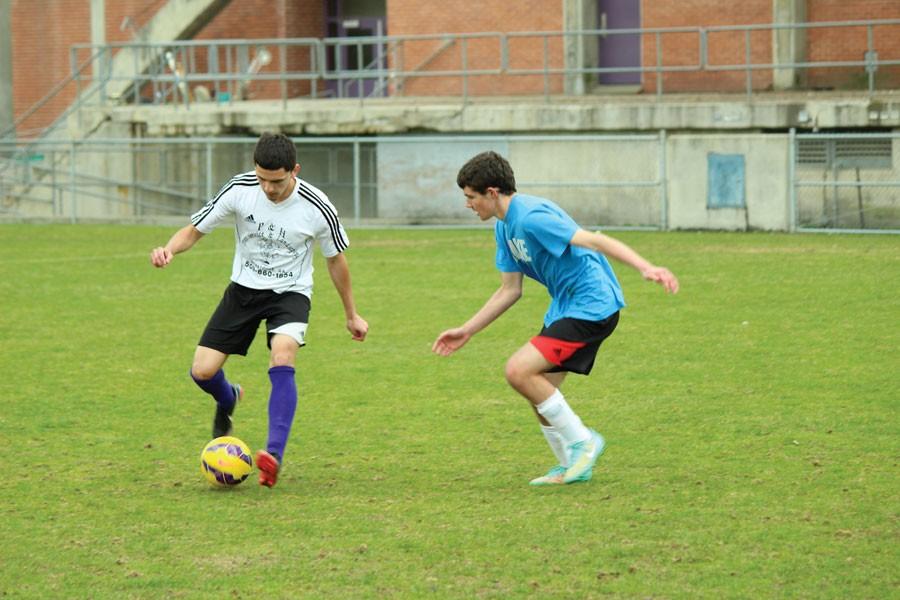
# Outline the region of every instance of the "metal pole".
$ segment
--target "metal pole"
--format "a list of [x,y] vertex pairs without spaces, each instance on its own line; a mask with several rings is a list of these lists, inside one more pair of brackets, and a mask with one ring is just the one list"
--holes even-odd
[[838,224],[838,218],[839,214],[838,207],[838,188],[837,183],[838,173],[838,169],[834,161],[832,164],[832,191],[831,214],[830,224],[832,228],[837,228]]
[[360,144],[358,140],[353,141],[353,194],[354,216],[354,221],[357,226],[360,222],[361,208],[360,154]]
[[[550,103],[549,80],[548,49],[548,35],[543,35],[543,63],[544,73],[543,77],[544,81],[544,88],[545,102]],[[581,77],[580,72],[577,76]]]
[[54,217],[59,216],[60,212],[57,204],[62,202],[58,200],[57,179],[57,157],[55,151],[52,150],[47,153],[50,155],[51,175],[52,212]]
[[789,162],[788,166],[789,204],[788,231],[792,232],[796,231],[797,205],[796,164],[797,140],[795,127],[789,130]]
[[75,143],[73,140],[70,144],[70,183],[71,205],[71,216],[70,220],[73,224],[77,222],[77,206],[76,173],[76,169],[75,165],[76,161],[76,150]]
[[140,104],[140,96],[139,71],[138,48],[134,47],[131,50],[133,60],[132,62],[134,79],[132,83],[134,103],[136,107]]
[[[871,62],[874,55],[873,26],[871,24],[867,26],[867,46],[866,61],[867,63]],[[866,67],[868,79],[868,90],[870,98],[874,91],[875,66],[868,63]]]
[[747,97],[749,103],[752,95],[752,84],[751,53],[751,40],[750,31],[748,28],[745,32],[745,56],[747,71],[746,77],[747,85]]
[[[77,48],[70,48],[70,59],[72,75],[76,83],[76,99],[81,98],[81,79],[80,74],[78,71],[77,52]],[[77,107],[77,122],[80,131],[83,127],[82,120],[82,111],[81,109],[82,103],[78,102]],[[91,48],[91,52],[93,52],[93,48]]]
[[212,142],[206,142],[205,147],[206,153],[205,157],[206,161],[206,197],[203,202],[212,200],[214,191],[213,188],[213,171],[212,148]]
[[286,110],[286,105],[289,91],[288,90],[288,82],[285,76],[287,56],[287,50],[285,45],[282,41],[279,45],[279,71],[280,87],[282,103],[282,110]]
[[463,105],[467,105],[468,93],[467,68],[467,40],[463,37],[461,40],[462,85]]
[[659,159],[659,165],[658,170],[659,174],[660,196],[660,228],[663,230],[669,230],[669,218],[667,189],[668,185],[667,170],[667,134],[665,128],[659,131],[659,149],[658,153]]
[[357,64],[356,77],[358,98],[361,106],[363,104],[364,94],[364,84],[365,80],[363,77],[365,66],[363,63],[364,60],[363,55],[362,42],[357,42],[356,47]]
[[662,59],[661,36],[660,32],[655,32],[656,50],[656,85],[657,99],[661,98],[663,85],[662,80],[662,76],[661,65]]

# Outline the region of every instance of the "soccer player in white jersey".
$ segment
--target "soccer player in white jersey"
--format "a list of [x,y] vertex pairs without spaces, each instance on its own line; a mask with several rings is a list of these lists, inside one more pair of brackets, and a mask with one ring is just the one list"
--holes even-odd
[[458,171],[457,184],[463,191],[467,205],[484,221],[495,216],[496,264],[501,276],[501,285],[486,303],[462,326],[443,331],[437,338],[431,350],[446,357],[459,349],[473,336],[494,321],[521,297],[525,275],[546,286],[551,298],[541,331],[507,360],[505,371],[507,382],[530,402],[557,463],[544,475],[532,480],[531,485],[565,484],[590,480],[597,458],[604,452],[605,440],[599,433],[586,427],[561,394],[560,387],[568,372],[587,374],[591,371],[599,346],[615,329],[624,300],[619,284],[606,257],[615,259],[638,270],[646,280],[661,284],[667,292],[676,293],[680,284],[667,268],[652,265],[624,243],[602,234],[584,230],[561,208],[549,200],[517,193],[513,170],[504,158],[493,152],[484,152],[472,158]]
[[348,238],[332,204],[324,193],[298,177],[295,146],[285,135],[263,133],[254,150],[255,170],[233,177],[213,199],[191,217],[191,223],[175,233],[165,245],[151,250],[151,264],[162,269],[178,254],[189,250],[197,241],[227,219],[234,221],[236,242],[231,281],[202,334],[193,359],[191,375],[196,384],[217,401],[212,433],[214,438],[232,433],[232,413],[244,393],[240,385],[228,382],[222,367],[231,354],[245,355],[262,320],[266,321],[271,389],[268,406],[268,446],[256,454],[260,485],[275,486],[297,405],[297,392],[294,367],[297,351],[305,342],[313,283],[312,250],[317,242],[326,260],[329,275],[342,301],[348,330],[353,340],[364,341],[368,331],[368,324],[357,312],[352,291],[350,272],[343,252],[348,246]]

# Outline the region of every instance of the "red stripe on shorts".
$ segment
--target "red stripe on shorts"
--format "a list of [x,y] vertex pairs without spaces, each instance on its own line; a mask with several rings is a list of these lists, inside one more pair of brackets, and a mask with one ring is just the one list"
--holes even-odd
[[539,335],[533,337],[530,341],[548,361],[557,366],[562,366],[562,364],[578,350],[586,346],[586,343],[561,340],[554,338]]

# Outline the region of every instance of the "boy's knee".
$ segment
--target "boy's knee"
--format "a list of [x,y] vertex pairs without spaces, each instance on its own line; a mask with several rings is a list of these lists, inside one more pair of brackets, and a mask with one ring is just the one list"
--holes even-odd
[[521,364],[514,358],[510,358],[505,365],[505,376],[508,383],[514,387],[518,387],[521,383],[527,375]]
[[191,368],[191,375],[196,380],[205,381],[213,378],[218,370],[218,368],[214,369],[206,365],[198,363],[194,363]]

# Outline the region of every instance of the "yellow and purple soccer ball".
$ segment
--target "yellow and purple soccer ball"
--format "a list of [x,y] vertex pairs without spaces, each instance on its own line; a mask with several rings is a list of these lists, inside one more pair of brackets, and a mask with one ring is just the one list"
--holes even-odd
[[223,436],[211,440],[203,449],[201,456],[201,471],[207,480],[213,485],[219,487],[229,487],[238,485],[248,478],[252,468],[252,461],[250,448],[241,440],[232,436]]

